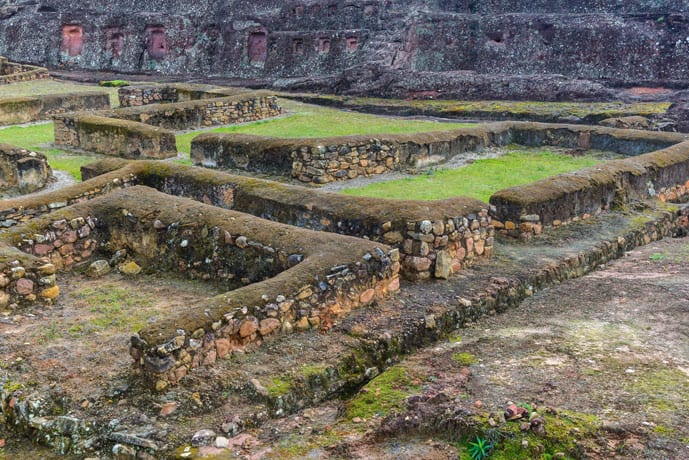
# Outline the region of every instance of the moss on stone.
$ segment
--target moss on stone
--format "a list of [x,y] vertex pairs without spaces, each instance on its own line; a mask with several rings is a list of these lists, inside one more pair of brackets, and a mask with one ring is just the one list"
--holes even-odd
[[406,398],[420,391],[420,384],[414,381],[406,369],[400,366],[395,366],[388,369],[365,385],[357,396],[351,399],[347,407],[346,418],[350,420],[356,417],[363,419],[368,419],[374,416],[384,416],[393,411],[399,411],[404,409]]

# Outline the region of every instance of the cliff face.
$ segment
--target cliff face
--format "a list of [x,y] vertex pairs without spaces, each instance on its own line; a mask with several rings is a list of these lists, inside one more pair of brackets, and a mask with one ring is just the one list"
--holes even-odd
[[333,75],[351,67],[373,65],[386,70],[430,72],[466,70],[486,74],[560,74],[579,79],[603,79],[631,82],[659,80],[689,80],[689,0],[427,0],[306,0],[302,1],[252,0],[125,0],[121,1],[9,0],[0,7],[0,52],[13,60],[59,68],[211,75],[253,78],[276,78]]

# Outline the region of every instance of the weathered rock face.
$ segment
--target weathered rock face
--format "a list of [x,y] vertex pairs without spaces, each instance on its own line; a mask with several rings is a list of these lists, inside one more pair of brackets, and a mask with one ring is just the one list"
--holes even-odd
[[425,72],[472,71],[483,74],[563,74],[572,78],[629,82],[689,79],[689,69],[684,64],[689,57],[689,0],[623,2],[616,0],[433,0],[385,0],[223,1],[143,0],[135,2],[104,2],[88,0],[76,4],[66,0],[46,0],[39,3],[9,0],[0,12],[0,52],[15,60],[65,68],[134,72],[153,71],[169,74],[195,74],[250,78],[288,78],[336,74],[352,67],[375,64],[386,70]]

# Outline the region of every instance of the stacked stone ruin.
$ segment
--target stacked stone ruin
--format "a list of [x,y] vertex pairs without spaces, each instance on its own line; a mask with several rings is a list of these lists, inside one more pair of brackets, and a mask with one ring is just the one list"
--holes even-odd
[[[245,136],[203,135],[194,140],[193,157],[197,163],[219,169],[230,167],[268,173],[300,177],[307,153],[316,178],[330,173],[332,180],[387,172],[445,160],[490,147],[511,144],[609,150],[628,156],[603,165],[496,192],[488,203],[462,197],[428,202],[387,200],[347,196],[214,170],[150,160],[127,161],[128,152],[83,168],[83,182],[48,194],[4,200],[0,209],[0,304],[17,309],[60,302],[60,273],[119,255],[149,270],[181,275],[222,286],[227,292],[165,315],[128,339],[135,375],[150,388],[159,392],[184,383],[190,373],[216,366],[234,352],[290,334],[327,330],[357,309],[373,308],[378,300],[395,295],[404,282],[447,278],[492,256],[497,234],[526,240],[566,224],[609,213],[619,206],[651,198],[667,201],[683,200],[689,187],[689,142],[684,135],[589,126],[512,122],[504,122],[439,133],[417,135],[284,140]],[[61,134],[68,119],[112,126],[113,121],[102,114],[155,121],[161,126],[179,129],[187,111],[265,106],[271,115],[281,112],[273,95],[240,90],[161,85],[126,88],[120,94],[130,108],[54,115]],[[468,300],[460,296],[460,307],[476,315],[498,302],[515,302],[539,284],[580,273],[635,246],[668,234],[687,223],[686,213],[671,211],[656,226],[605,245],[597,254],[578,256],[517,285],[495,279],[489,292]],[[4,392],[3,409],[19,428],[54,430],[59,419],[41,415],[42,425],[12,408],[13,392]],[[427,314],[417,326],[424,331],[451,327],[454,320]],[[394,158],[386,170],[365,169],[378,153]]]

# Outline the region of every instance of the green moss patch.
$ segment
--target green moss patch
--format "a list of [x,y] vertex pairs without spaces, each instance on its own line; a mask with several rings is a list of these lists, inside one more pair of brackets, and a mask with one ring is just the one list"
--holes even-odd
[[478,363],[478,358],[474,355],[470,353],[466,352],[458,352],[451,356],[452,360],[456,362],[462,366],[467,366]]
[[355,418],[368,419],[374,416],[384,416],[393,411],[400,411],[404,409],[406,399],[411,395],[418,393],[421,388],[420,383],[412,378],[406,369],[396,366],[386,370],[363,387],[359,394],[350,401],[347,408],[346,417],[351,420]]

